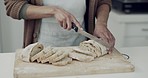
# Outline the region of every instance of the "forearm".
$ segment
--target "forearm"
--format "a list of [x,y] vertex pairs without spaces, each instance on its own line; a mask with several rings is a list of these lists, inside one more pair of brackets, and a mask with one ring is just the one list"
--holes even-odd
[[45,18],[53,15],[53,8],[46,6],[42,6],[32,5],[27,2],[27,0],[4,0],[4,4],[6,5],[6,11],[7,15],[15,19],[36,19]]
[[97,23],[106,24],[107,27],[107,23],[109,15],[110,9],[108,5],[107,4],[103,4],[98,8],[97,15]]
[[98,9],[97,18],[96,27],[95,25],[94,35],[101,38],[102,40],[108,43],[109,46],[110,44],[110,48],[108,49],[109,53],[111,53],[115,44],[115,39],[113,35],[109,30],[107,27],[107,23],[109,15],[110,9],[110,7],[108,5],[104,4],[102,4]]
[[[27,5],[29,6],[24,6],[24,7],[21,12],[21,15],[25,17],[22,18],[27,19],[35,19],[48,18],[52,16],[55,18],[64,29],[70,30],[72,25],[71,26],[72,22],[76,25],[76,26],[81,27],[80,24],[74,16],[70,13],[62,8],[61,8],[57,6],[41,6]],[[23,14],[24,13],[26,14]]]
[[46,18],[52,16],[53,16],[54,12],[54,8],[53,7],[45,6],[38,6],[30,5],[27,9],[25,13],[26,13],[25,16],[26,19],[37,19]]

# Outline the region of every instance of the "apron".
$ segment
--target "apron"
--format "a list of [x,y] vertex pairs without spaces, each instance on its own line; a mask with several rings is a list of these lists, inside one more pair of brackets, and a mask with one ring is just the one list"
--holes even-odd
[[[80,42],[84,41],[85,40],[87,39],[83,36],[77,33],[73,30],[68,31],[61,27],[57,20],[56,21],[55,17],[50,17],[48,18],[44,18],[43,17],[40,31],[39,40],[37,40],[45,46],[45,47],[49,46],[53,47],[57,47],[74,46],[78,46]],[[75,16],[75,17],[83,27],[85,30],[84,23],[84,16],[86,8],[86,5],[85,0],[43,0],[43,4],[46,6],[57,6],[64,9],[65,10],[69,12],[73,15]]]

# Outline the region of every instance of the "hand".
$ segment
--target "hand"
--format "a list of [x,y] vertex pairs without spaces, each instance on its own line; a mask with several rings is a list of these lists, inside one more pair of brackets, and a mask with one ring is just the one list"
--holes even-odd
[[100,23],[96,23],[95,30],[94,29],[94,34],[96,37],[100,37],[103,41],[107,42],[111,47],[109,48],[108,52],[111,53],[113,48],[114,48],[115,43],[115,39],[111,32],[109,31],[106,24]]
[[74,16],[70,13],[61,8],[57,7],[54,7],[55,10],[54,15],[57,20],[64,29],[70,30],[72,27],[72,22],[77,26],[81,28],[81,25],[80,24]]

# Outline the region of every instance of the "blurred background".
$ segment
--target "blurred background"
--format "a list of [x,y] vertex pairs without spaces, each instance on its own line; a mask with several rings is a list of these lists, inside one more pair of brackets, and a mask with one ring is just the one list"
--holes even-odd
[[[148,5],[148,0],[112,0],[113,2],[112,10],[110,13],[109,19],[108,22],[108,27],[111,32],[112,32],[116,39],[116,43],[115,47],[117,48],[128,47],[148,46]],[[0,0],[0,52],[15,52],[16,49],[22,48],[23,40],[23,20],[16,20],[9,17],[6,14],[4,3],[4,0]]]

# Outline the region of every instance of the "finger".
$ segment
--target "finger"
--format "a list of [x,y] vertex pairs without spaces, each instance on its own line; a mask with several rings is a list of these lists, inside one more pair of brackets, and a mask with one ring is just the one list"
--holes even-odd
[[67,30],[70,30],[72,26],[72,25],[71,21],[68,17],[66,22],[67,24]]
[[57,15],[55,15],[56,19],[57,21],[58,19],[58,21],[62,28],[63,27],[65,30],[67,28],[66,23],[66,18],[67,20],[66,15],[65,13],[60,11],[61,13]]
[[109,41],[106,35],[107,34],[101,33],[103,34],[100,34],[101,39],[106,42],[109,43]]
[[112,49],[111,48],[108,52],[108,54],[111,54],[112,53]]
[[56,14],[55,17],[58,22],[59,23],[62,28],[63,26],[63,20],[64,16],[63,18],[62,14]]
[[114,37],[110,32],[109,37],[109,42],[112,48],[113,48],[115,44],[115,38]]
[[63,20],[63,25],[62,26],[65,30],[67,27],[67,25],[65,20]]
[[109,54],[112,53],[114,47],[114,43],[109,44],[112,46],[108,49]]
[[106,49],[106,50],[108,54],[111,54],[113,50],[113,48],[111,47],[109,48]]
[[108,54],[111,54],[113,50],[113,48],[109,47],[111,48],[107,48],[106,50]]
[[115,39],[111,32],[109,31],[106,35],[107,41],[108,39],[108,44],[109,44],[111,48],[110,49],[114,47],[115,43]]
[[82,28],[81,24],[80,24],[74,16],[71,16],[72,20],[72,21],[77,27]]
[[114,47],[114,43],[112,42],[108,44],[111,46],[108,48],[109,55],[111,53]]
[[108,43],[110,46],[111,47],[107,48],[107,52],[110,54],[112,51],[113,46],[112,45],[110,42],[110,40],[109,36],[105,34],[104,36],[104,33],[101,37],[104,41]]

